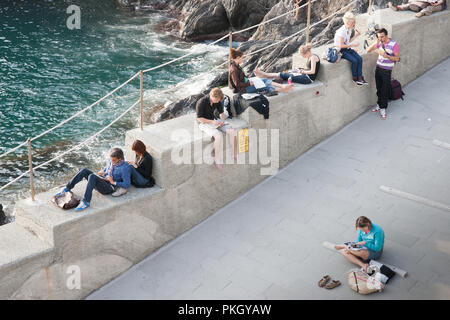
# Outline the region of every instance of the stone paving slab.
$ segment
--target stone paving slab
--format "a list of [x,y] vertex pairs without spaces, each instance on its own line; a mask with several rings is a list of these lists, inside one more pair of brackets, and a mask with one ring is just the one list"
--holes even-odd
[[[450,144],[450,97],[448,93],[450,58],[404,88],[406,100],[392,102],[389,107],[387,121],[368,111],[345,128],[311,149],[274,176],[268,179],[220,210],[203,222],[160,249],[119,277],[90,295],[87,299],[353,299],[450,299],[450,212],[382,192],[379,187],[385,185],[450,205],[450,150],[433,145],[434,138]],[[382,260],[407,270],[409,275],[404,279],[398,276],[391,280],[383,293],[362,296],[349,289],[346,283],[347,270],[355,267],[338,254],[324,248],[322,241],[342,242],[356,237],[354,222],[359,215],[366,215],[386,230],[386,240]],[[317,281],[327,273],[344,284],[332,291],[317,287]]]

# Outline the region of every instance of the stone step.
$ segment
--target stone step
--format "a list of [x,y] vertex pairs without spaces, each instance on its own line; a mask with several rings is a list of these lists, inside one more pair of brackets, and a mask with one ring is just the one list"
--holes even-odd
[[[82,234],[85,234],[96,228],[99,228],[105,224],[115,219],[116,215],[114,209],[127,208],[133,209],[133,202],[140,199],[147,198],[151,195],[161,193],[162,189],[157,186],[151,188],[139,188],[131,187],[127,194],[116,198],[109,195],[103,195],[94,191],[90,207],[80,212],[73,210],[63,210],[54,205],[51,200],[54,194],[60,191],[62,187],[54,188],[46,192],[36,195],[34,203],[29,199],[25,199],[17,202],[15,207],[16,213],[15,223],[31,231],[42,241],[50,245],[59,245],[70,239],[75,239]],[[82,198],[87,182],[81,182],[72,190],[77,198]]]

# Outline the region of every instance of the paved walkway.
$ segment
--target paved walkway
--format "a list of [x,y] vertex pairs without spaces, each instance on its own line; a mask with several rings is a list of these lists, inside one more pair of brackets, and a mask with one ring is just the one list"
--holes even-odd
[[[310,150],[278,173],[217,212],[205,221],[151,255],[116,279],[90,295],[87,299],[450,299],[450,211],[409,200],[381,191],[379,186],[387,186],[450,206],[450,149],[432,143],[437,140],[450,144],[450,58],[404,88],[406,101],[396,101],[390,105],[386,122],[369,111],[339,132]],[[386,241],[382,260],[408,271],[410,275],[406,279],[396,276],[382,293],[362,297],[349,289],[346,283],[346,271],[354,267],[338,254],[324,248],[322,241],[340,242],[355,239],[354,220],[361,215],[367,216],[386,230]],[[330,291],[318,287],[316,283],[326,273],[345,284]]]

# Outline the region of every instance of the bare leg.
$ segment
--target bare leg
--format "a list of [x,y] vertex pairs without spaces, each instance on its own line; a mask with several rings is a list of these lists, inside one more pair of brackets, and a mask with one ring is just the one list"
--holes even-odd
[[217,133],[219,134],[214,135],[214,141],[215,159],[215,165],[219,170],[223,170],[223,168],[220,163],[220,159],[219,155],[221,143],[222,138],[222,134],[221,133]]
[[296,5],[297,7],[296,14],[295,18],[298,18],[299,14],[299,2],[302,0],[296,0]]
[[[367,271],[368,265],[369,264],[365,263],[358,258],[359,257],[353,254],[356,252],[349,250],[343,249],[339,251],[346,259],[352,263],[356,264],[363,268],[366,273]],[[368,253],[366,250],[362,250],[359,252],[364,251],[365,251],[367,255],[367,256],[366,260],[368,257]]]
[[271,85],[275,87],[275,91],[280,92],[287,92],[293,89],[293,84],[281,84],[274,82],[273,81]]
[[236,141],[236,130],[231,128],[232,129],[227,129],[226,132],[229,136],[230,141],[229,141],[231,148],[232,146],[233,152],[233,156],[236,161],[237,159]]
[[256,68],[254,69],[254,73],[257,77],[262,78],[275,78],[279,77],[279,73],[267,73],[260,70]]

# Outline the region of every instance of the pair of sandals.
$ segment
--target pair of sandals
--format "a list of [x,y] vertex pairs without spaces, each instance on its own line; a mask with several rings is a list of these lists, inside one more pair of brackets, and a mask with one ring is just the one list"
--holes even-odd
[[320,281],[319,279],[318,286],[320,287],[324,287],[327,289],[332,289],[339,286],[342,283],[338,280],[332,280],[329,284],[328,281],[332,279],[331,278],[329,275],[324,275]]

